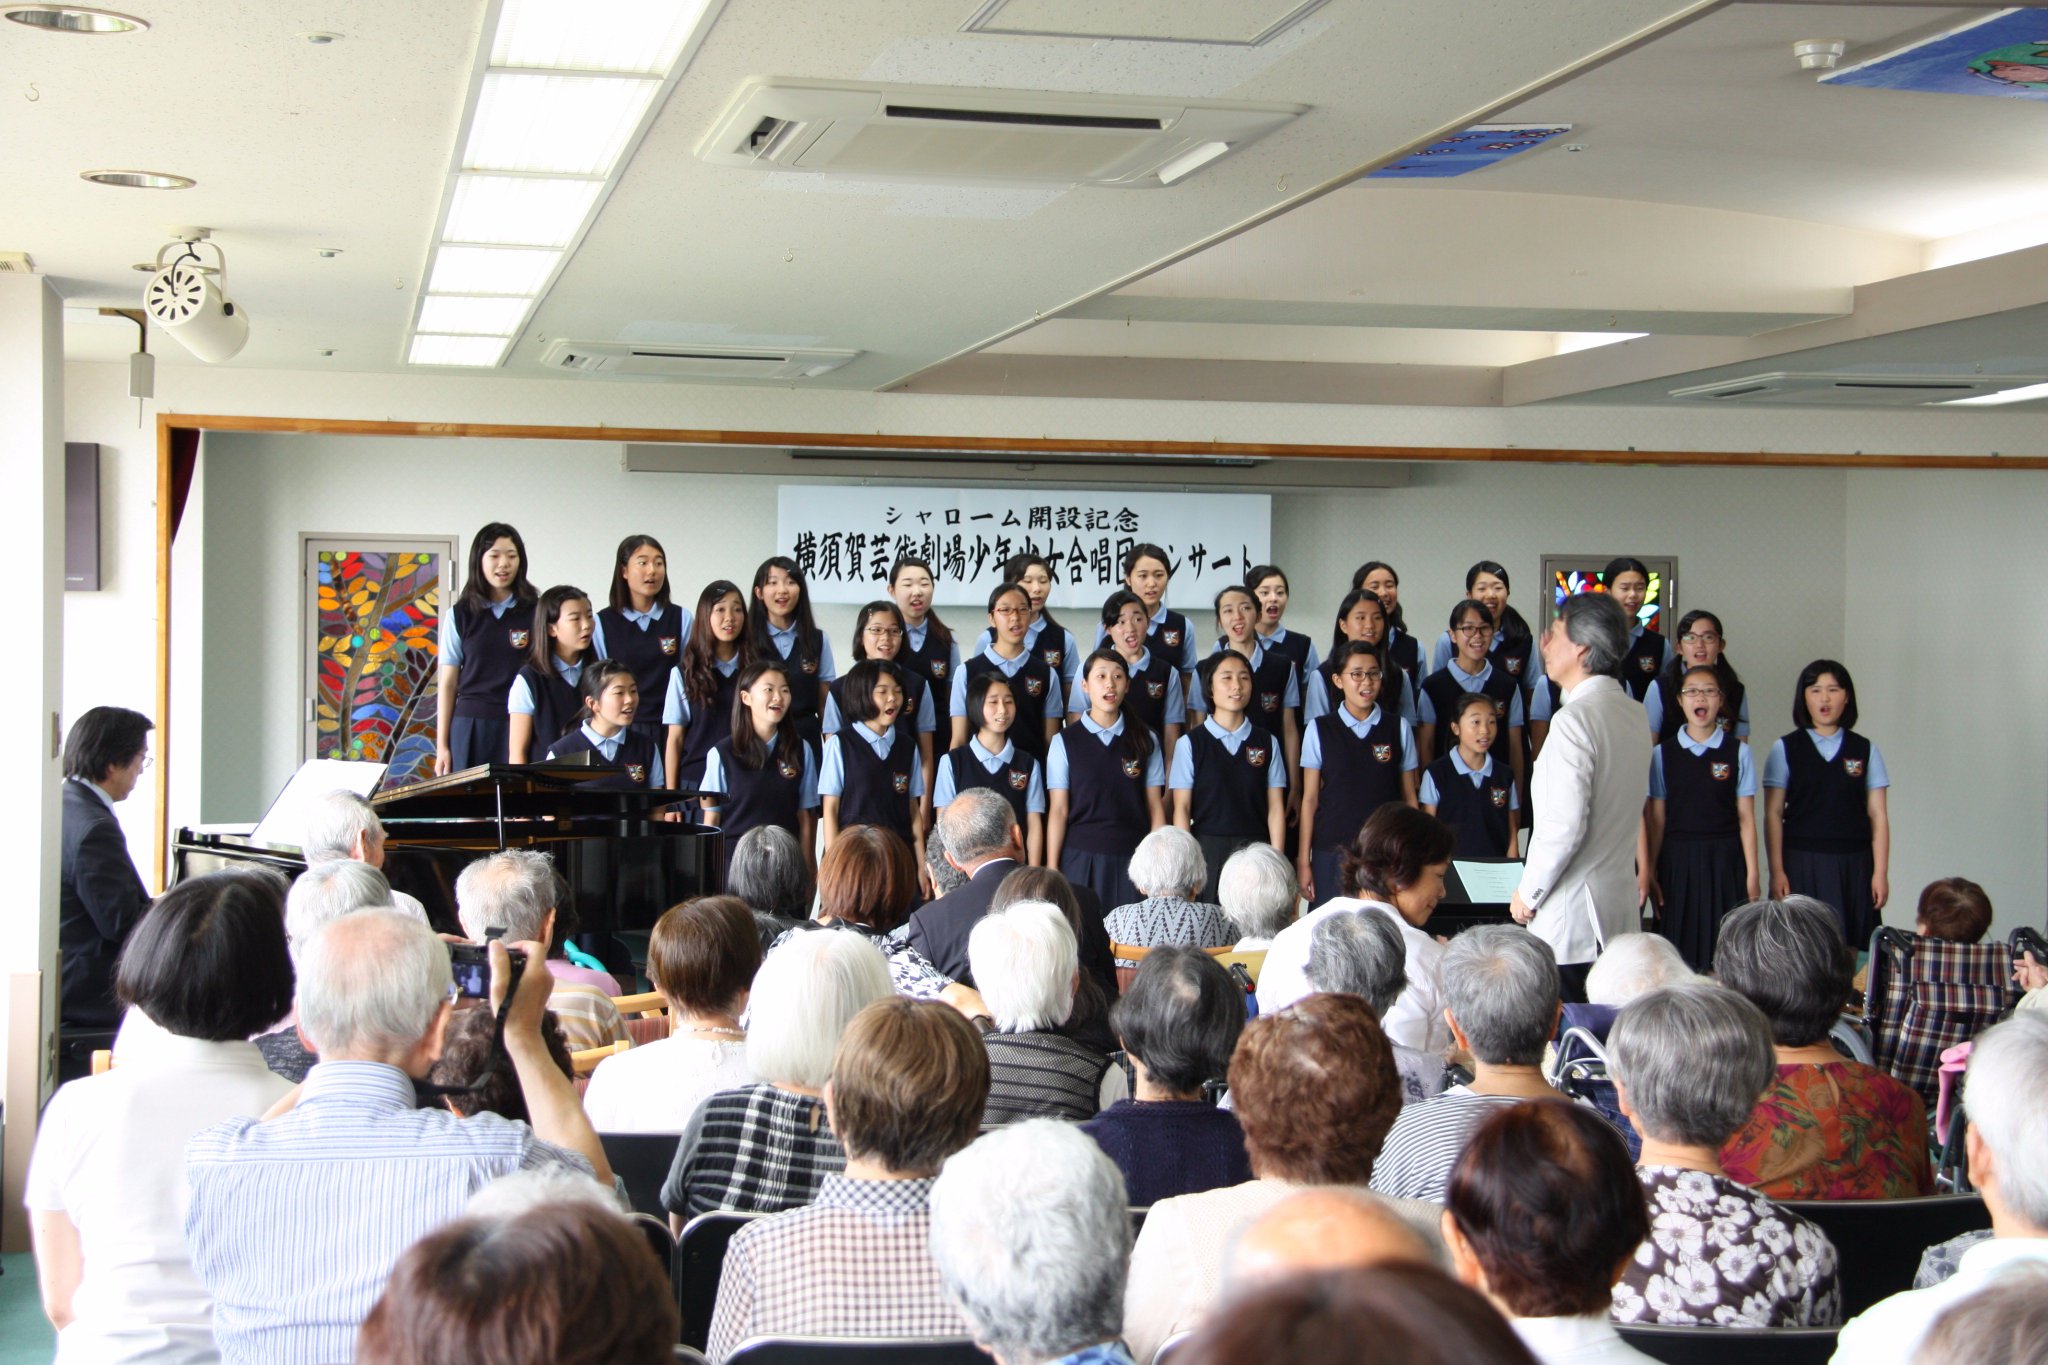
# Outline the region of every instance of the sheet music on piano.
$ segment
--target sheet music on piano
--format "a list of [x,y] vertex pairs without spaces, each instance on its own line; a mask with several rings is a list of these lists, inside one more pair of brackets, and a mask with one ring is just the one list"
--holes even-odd
[[345,789],[366,799],[376,791],[389,767],[386,763],[317,758],[303,764],[287,782],[250,835],[251,843],[302,850],[306,813],[311,803],[337,789]]

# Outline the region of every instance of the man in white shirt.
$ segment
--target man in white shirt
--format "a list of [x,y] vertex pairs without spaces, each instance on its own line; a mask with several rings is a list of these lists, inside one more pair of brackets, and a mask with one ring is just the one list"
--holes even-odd
[[1629,647],[1629,621],[1619,605],[1604,593],[1569,597],[1539,643],[1545,671],[1564,696],[1531,777],[1532,830],[1522,878],[1511,902],[1511,914],[1554,949],[1566,1001],[1583,1001],[1586,971],[1609,939],[1640,930],[1636,854],[1652,748],[1640,706],[1612,675]]
[[1978,1036],[1965,1075],[1967,1168],[1991,1215],[1993,1237],[1964,1251],[1954,1276],[1932,1287],[1898,1293],[1877,1303],[1844,1326],[1833,1361],[1837,1365],[1904,1365],[1914,1359],[1922,1338],[1942,1311],[1998,1281],[2008,1270],[2023,1265],[2048,1266],[2048,1149],[2041,1137],[2048,1129],[2048,1089],[2041,1081],[2048,1064],[2048,1017],[2024,1012]]

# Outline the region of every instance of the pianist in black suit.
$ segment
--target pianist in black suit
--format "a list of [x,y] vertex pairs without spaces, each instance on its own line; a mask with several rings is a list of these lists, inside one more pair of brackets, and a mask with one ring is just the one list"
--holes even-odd
[[64,1028],[74,1030],[107,1029],[117,1024],[119,1009],[112,997],[113,968],[123,943],[152,903],[132,860],[114,806],[130,795],[149,761],[148,736],[154,725],[145,715],[121,707],[96,707],[81,715],[69,734],[64,753],[65,778],[62,807],[59,941],[62,958],[60,1019]]
[[938,828],[945,845],[947,862],[968,876],[967,883],[919,909],[909,918],[908,938],[943,975],[971,984],[967,947],[969,933],[986,912],[1003,878],[1019,865],[1024,855],[1024,839],[1009,801],[994,789],[970,788],[961,792],[939,813]]

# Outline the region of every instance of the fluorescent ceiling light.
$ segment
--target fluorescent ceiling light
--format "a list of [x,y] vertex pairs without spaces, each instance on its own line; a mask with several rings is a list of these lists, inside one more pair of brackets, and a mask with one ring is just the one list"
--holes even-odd
[[485,75],[462,160],[462,168],[607,176],[638,128],[661,82],[636,77],[581,77],[493,71]]
[[412,338],[408,356],[408,363],[430,365],[492,367],[497,365],[509,343],[509,338],[497,337],[457,336],[419,333]]
[[490,51],[490,65],[665,74],[681,52],[707,6],[706,0],[504,0]]
[[1229,149],[1229,144],[1221,141],[1210,141],[1198,145],[1160,167],[1157,173],[1158,178],[1162,184],[1170,185],[1226,153]]
[[491,336],[509,336],[518,331],[533,299],[525,296],[486,297],[450,295],[429,295],[422,302],[417,325],[420,332]]
[[1966,398],[1949,400],[1936,405],[1945,406],[1964,406],[1969,405],[1990,406],[2048,398],[2048,383],[2039,383]]
[[447,242],[564,248],[581,227],[603,185],[603,181],[462,174],[458,178],[442,236]]
[[1556,341],[1554,355],[1563,355],[1641,338],[1648,333],[1592,332],[1561,332],[1555,334]]
[[561,251],[450,245],[442,245],[437,251],[428,282],[429,294],[535,295],[543,287],[562,255]]

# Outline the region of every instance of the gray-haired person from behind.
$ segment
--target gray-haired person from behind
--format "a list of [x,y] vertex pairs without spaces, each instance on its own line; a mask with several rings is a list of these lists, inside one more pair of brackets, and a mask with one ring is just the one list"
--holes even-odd
[[1651,1229],[1613,1289],[1613,1316],[1617,1321],[1747,1328],[1835,1326],[1842,1320],[1836,1250],[1818,1226],[1728,1177],[1719,1157],[1721,1147],[1746,1121],[1775,1070],[1769,1024],[1755,1004],[1722,985],[1701,981],[1651,990],[1621,1009],[1607,1040],[1621,1109],[1643,1137],[1637,1169],[1651,1213]]
[[989,1133],[948,1159],[933,1185],[930,1203],[930,1246],[946,1290],[971,1326],[975,1340],[1002,1365],[1133,1365],[1122,1343],[1124,1290],[1132,1239],[1124,1182],[1114,1162],[1072,1124],[1035,1118]]
[[[1314,991],[1352,994],[1364,998],[1382,1020],[1406,986],[1405,945],[1393,921],[1382,915],[1335,915],[1319,921],[1312,931],[1307,976]],[[1404,1104],[1418,1103],[1432,1098],[1444,1090],[1447,1080],[1444,1059],[1388,1039],[1401,1078]]]
[[1216,893],[1219,906],[1236,927],[1239,935],[1234,949],[1243,952],[1265,949],[1278,932],[1294,921],[1300,903],[1296,872],[1284,854],[1269,844],[1252,843],[1232,854],[1216,878]]
[[[309,869],[332,861],[351,860],[383,872],[386,864],[386,837],[383,825],[368,800],[348,789],[334,789],[308,803],[301,832],[302,852]],[[392,905],[400,911],[428,923],[428,918],[420,901],[403,891],[392,890]]]
[[725,892],[744,901],[754,913],[760,931],[764,954],[781,935],[811,918],[815,898],[815,883],[812,871],[793,832],[771,825],[748,830],[733,846],[728,862]]

